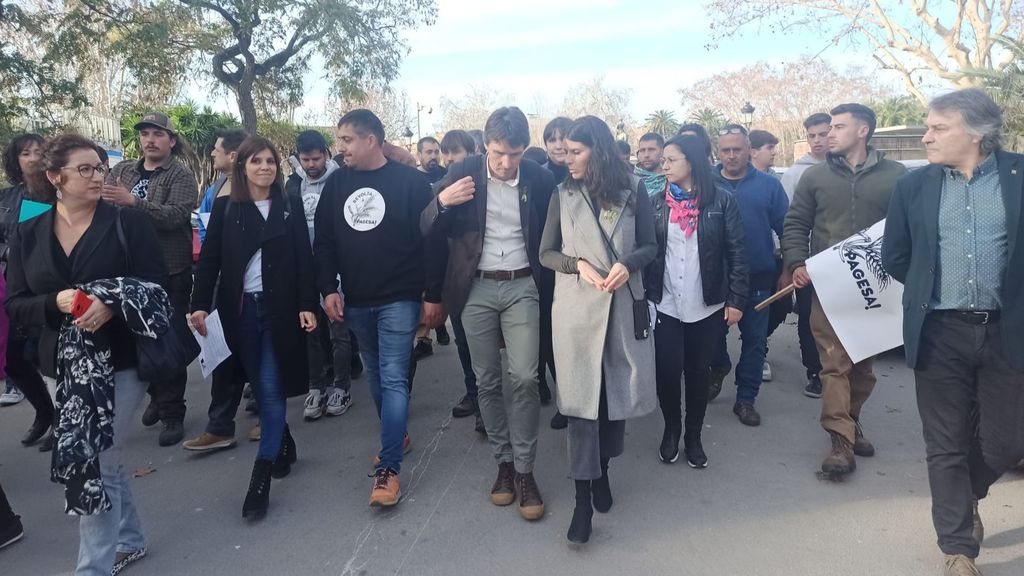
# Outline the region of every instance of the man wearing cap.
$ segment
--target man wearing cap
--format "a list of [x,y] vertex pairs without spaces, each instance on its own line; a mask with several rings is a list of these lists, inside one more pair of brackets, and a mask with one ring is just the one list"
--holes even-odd
[[[193,173],[174,157],[185,147],[169,119],[164,113],[149,112],[133,127],[137,131],[142,158],[138,160],[124,160],[110,171],[102,195],[105,201],[114,205],[143,211],[152,218],[168,269],[168,279],[165,287],[172,305],[183,315],[187,309],[192,288],[192,234],[190,216],[198,197],[198,185]],[[164,423],[159,439],[160,446],[175,445],[183,439],[184,395],[187,379],[187,367],[183,367],[163,381],[150,383],[151,402],[142,416],[144,425],[151,426],[159,420]]]

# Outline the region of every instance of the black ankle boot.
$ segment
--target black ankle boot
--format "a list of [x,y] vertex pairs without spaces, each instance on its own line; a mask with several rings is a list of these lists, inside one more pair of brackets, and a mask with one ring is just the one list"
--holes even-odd
[[596,511],[602,513],[607,513],[611,508],[613,503],[608,474],[608,468],[609,460],[602,457],[601,462],[602,476],[598,479],[594,480],[591,485],[593,506]]
[[293,437],[291,436],[289,427],[286,424],[278,456],[273,463],[272,474],[273,478],[281,479],[289,474],[291,470],[291,465],[297,461],[297,455],[296,446]]
[[702,469],[708,467],[708,459],[703,449],[701,439],[699,434],[694,434],[684,436],[684,450],[688,465],[692,468],[697,469]]
[[659,450],[659,457],[662,462],[669,464],[677,461],[679,453],[678,447],[680,434],[677,425],[673,426],[666,424]]
[[592,531],[592,523],[593,509],[591,503],[591,481],[587,481],[575,480],[576,492],[576,503],[569,529],[568,528],[567,538],[570,542],[582,544],[588,542]]
[[271,470],[274,464],[269,460],[259,459],[255,461],[249,488],[243,506],[243,518],[247,518],[251,515],[256,519],[262,519],[266,514],[269,503],[269,495],[271,483]]

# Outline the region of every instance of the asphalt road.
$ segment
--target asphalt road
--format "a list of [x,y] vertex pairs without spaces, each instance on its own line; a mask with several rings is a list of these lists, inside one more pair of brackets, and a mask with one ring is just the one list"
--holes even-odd
[[[704,439],[711,467],[697,472],[680,463],[665,466],[656,458],[662,427],[659,413],[628,423],[625,455],[613,461],[610,473],[615,505],[609,514],[595,514],[593,538],[585,547],[570,546],[564,538],[573,507],[573,484],[567,477],[565,434],[546,426],[555,406],[544,407],[536,475],[547,505],[547,517],[533,524],[520,519],[515,507],[497,508],[489,504],[488,493],[496,468],[485,440],[473,431],[473,419],[451,420],[450,409],[463,393],[455,346],[440,347],[420,364],[411,404],[410,429],[414,444],[401,473],[404,501],[395,509],[379,512],[368,507],[370,461],[379,443],[378,425],[363,378],[353,383],[354,407],[342,417],[302,422],[302,398],[292,399],[288,410],[300,460],[288,478],[273,481],[269,516],[257,523],[243,522],[240,511],[257,445],[243,439],[255,418],[239,413],[238,448],[204,456],[156,446],[157,428],[133,430],[125,454],[132,469],[156,469],[132,484],[149,541],[149,556],[124,573],[134,575],[418,575],[507,574],[610,575],[614,574],[715,575],[940,575],[941,561],[930,519],[930,502],[919,421],[914,400],[912,376],[898,355],[887,355],[876,364],[879,383],[861,418],[867,435],[877,445],[876,457],[859,459],[857,472],[841,484],[822,480],[815,474],[829,442],[817,423],[819,402],[802,396],[803,378],[793,324],[784,326],[773,338],[770,358],[776,377],[764,385],[757,405],[765,422],[758,428],[744,427],[731,412],[731,375],[722,394],[709,408]],[[0,410],[0,479],[27,532],[23,541],[0,552],[0,575],[52,576],[72,573],[77,555],[77,519],[62,514],[62,489],[48,481],[48,457],[17,443],[33,414],[27,402]],[[980,506],[988,534],[979,564],[986,576],[1024,575],[1024,475],[1006,476]],[[204,424],[209,388],[195,370],[188,391],[187,438],[200,433]],[[738,342],[734,331],[730,344],[736,360]]]

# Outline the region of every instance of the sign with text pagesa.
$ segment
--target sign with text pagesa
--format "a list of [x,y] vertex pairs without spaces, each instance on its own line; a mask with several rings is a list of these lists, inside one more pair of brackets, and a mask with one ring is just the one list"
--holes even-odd
[[902,300],[903,286],[886,272],[880,261],[885,219],[809,259],[805,265],[825,314],[850,358],[855,363],[903,344],[903,315]]

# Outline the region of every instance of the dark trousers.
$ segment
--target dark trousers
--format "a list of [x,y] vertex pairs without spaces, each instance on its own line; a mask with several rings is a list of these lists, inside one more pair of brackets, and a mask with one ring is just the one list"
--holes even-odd
[[245,373],[234,354],[220,366],[212,373],[211,400],[208,410],[208,423],[206,429],[208,433],[220,436],[234,437],[235,431],[235,417],[242,397],[245,380]]
[[798,321],[797,328],[802,362],[805,368],[807,377],[809,378],[820,373],[822,368],[819,352],[811,329],[810,322],[811,311],[814,294],[813,286],[796,289],[796,311],[798,315]]
[[972,499],[986,496],[989,487],[1007,470],[1024,456],[1024,371],[1011,365],[1004,353],[1000,322],[996,321],[987,325],[972,324],[949,314],[934,312],[927,316],[922,329],[918,365],[915,371],[917,398],[926,448],[929,480],[932,496],[932,515],[940,549],[946,554],[962,554],[972,558],[977,557],[980,545],[972,538]]
[[[165,422],[170,421],[183,421],[185,414],[185,402],[184,398],[187,381],[187,365],[170,375],[165,379],[149,383],[148,391],[152,402],[156,405],[160,419]],[[174,309],[174,313],[183,315],[188,313],[192,289],[192,274],[190,269],[176,274],[169,275],[167,280],[166,289],[170,302]]]
[[540,332],[539,343],[540,347],[538,367],[538,381],[541,387],[547,387],[547,372],[550,371],[553,384],[557,379],[554,361],[552,330],[552,299],[542,296],[540,310]]
[[658,312],[654,334],[657,392],[666,427],[672,427],[677,430],[682,425],[681,388],[681,377],[685,375],[685,392],[686,410],[684,432],[687,437],[700,438],[708,401],[710,378],[709,367],[715,354],[717,345],[725,331],[724,314],[720,310],[697,322],[686,323]]
[[467,395],[476,399],[478,393],[476,377],[473,370],[471,357],[464,327],[461,320],[461,316],[457,315],[450,315],[455,342],[464,376],[464,382]]
[[329,319],[321,307],[317,312],[317,328],[307,339],[310,381],[309,388],[323,391],[330,386],[337,387],[348,393],[351,387],[351,370],[353,353],[351,332],[344,321],[334,322]]
[[55,417],[55,410],[53,402],[35,364],[37,360],[37,340],[33,340],[21,333],[16,327],[11,327],[6,352],[6,374],[23,393],[35,410],[37,421],[52,421]]
[[[767,336],[770,337],[779,326],[784,323],[789,314],[794,311],[793,302],[793,297],[792,295],[781,298],[770,305],[769,310]],[[776,273],[775,277],[776,281],[773,285],[769,295],[774,294],[783,269],[783,260],[776,258]]]
[[0,487],[0,529],[7,528],[17,517],[14,513],[5,494],[1,484]]

